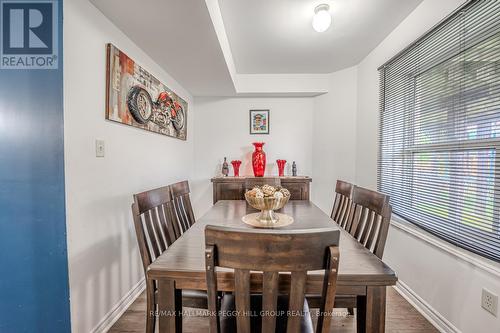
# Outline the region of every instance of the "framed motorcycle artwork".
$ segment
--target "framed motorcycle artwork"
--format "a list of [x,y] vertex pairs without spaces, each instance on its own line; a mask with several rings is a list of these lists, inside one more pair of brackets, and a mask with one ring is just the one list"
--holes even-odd
[[106,119],[183,140],[187,139],[187,119],[188,103],[180,97],[165,85],[112,44],[107,44],[106,104]]

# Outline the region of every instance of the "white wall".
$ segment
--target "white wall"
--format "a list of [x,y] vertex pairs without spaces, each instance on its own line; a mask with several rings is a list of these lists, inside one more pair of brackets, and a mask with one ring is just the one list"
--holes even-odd
[[[266,175],[278,175],[276,159],[287,159],[285,175],[291,175],[291,163],[295,160],[298,167],[298,175],[312,176],[313,102],[313,98],[196,98],[195,147],[195,176],[191,184],[193,193],[192,197],[195,213],[199,218],[212,204],[212,185],[209,180],[220,173],[223,158],[227,157],[230,168],[230,175],[234,175],[230,161],[236,159],[242,160],[240,175],[252,175],[251,156],[253,149],[252,142],[260,141],[265,142],[264,148],[267,158]],[[270,109],[270,135],[249,135],[249,109]]]
[[[172,182],[189,178],[193,169],[193,99],[188,93],[86,0],[71,0],[64,3],[64,82],[65,102],[64,113],[67,228],[71,305],[71,316],[72,332],[91,332],[115,306],[143,277],[130,208],[132,194]],[[170,87],[189,103],[188,141],[183,141],[104,120],[105,100],[105,44],[109,42],[113,43]],[[95,139],[105,139],[106,157],[95,158]]]
[[328,93],[315,98],[314,105],[313,144],[313,165],[314,185],[312,189],[312,199],[316,205],[329,214],[332,208],[336,180],[339,179],[354,182],[355,178],[356,133],[357,71],[356,66],[330,74],[329,81]]
[[[424,241],[410,232],[413,228],[390,228],[384,259],[397,273],[399,277],[422,301],[435,311],[436,319],[449,331],[458,330],[464,332],[500,332],[500,320],[480,308],[481,288],[485,287],[500,296],[500,265],[468,254],[430,236],[431,243]],[[378,117],[378,77],[377,68],[390,58],[425,32],[460,5],[464,0],[424,0],[389,36],[358,65],[358,95],[356,169],[356,181],[358,185],[376,188]],[[473,260],[464,260],[443,250],[442,247],[464,254],[464,258],[472,256]],[[469,262],[479,260],[480,264],[491,268],[487,270]]]

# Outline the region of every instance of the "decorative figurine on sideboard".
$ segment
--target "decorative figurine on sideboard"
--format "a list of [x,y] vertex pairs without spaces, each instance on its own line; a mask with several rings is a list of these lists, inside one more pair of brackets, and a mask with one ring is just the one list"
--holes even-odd
[[232,163],[234,173],[234,177],[239,177],[239,169],[242,162],[243,161],[237,160],[233,160],[232,162],[231,160],[231,165]]
[[224,157],[224,161],[222,165],[222,175],[226,177],[227,177],[229,173],[229,169],[226,157]]
[[278,166],[279,176],[279,177],[283,177],[284,175],[284,170],[286,162],[286,160],[278,159],[276,162]]
[[262,148],[265,143],[263,142],[254,142],[253,144],[255,148],[255,150],[252,155],[252,163],[254,175],[256,177],[263,177],[265,172],[266,162],[266,155]]
[[297,162],[293,161],[292,166],[292,176],[297,176],[297,168],[296,163]]

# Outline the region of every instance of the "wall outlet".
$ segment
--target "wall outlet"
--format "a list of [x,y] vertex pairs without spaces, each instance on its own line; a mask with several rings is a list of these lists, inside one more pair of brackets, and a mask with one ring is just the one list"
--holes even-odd
[[492,314],[496,316],[497,316],[498,302],[498,296],[492,293],[485,289],[482,289],[482,299],[481,303],[483,308]]
[[105,145],[104,140],[97,140],[95,141],[96,157],[104,157],[105,155]]

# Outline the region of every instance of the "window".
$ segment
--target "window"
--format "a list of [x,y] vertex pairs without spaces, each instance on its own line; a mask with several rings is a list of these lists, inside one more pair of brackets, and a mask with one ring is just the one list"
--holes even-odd
[[379,190],[390,195],[394,213],[430,232],[454,244],[500,262],[500,18],[500,1],[479,0],[469,2],[380,68],[380,114],[378,184]]

